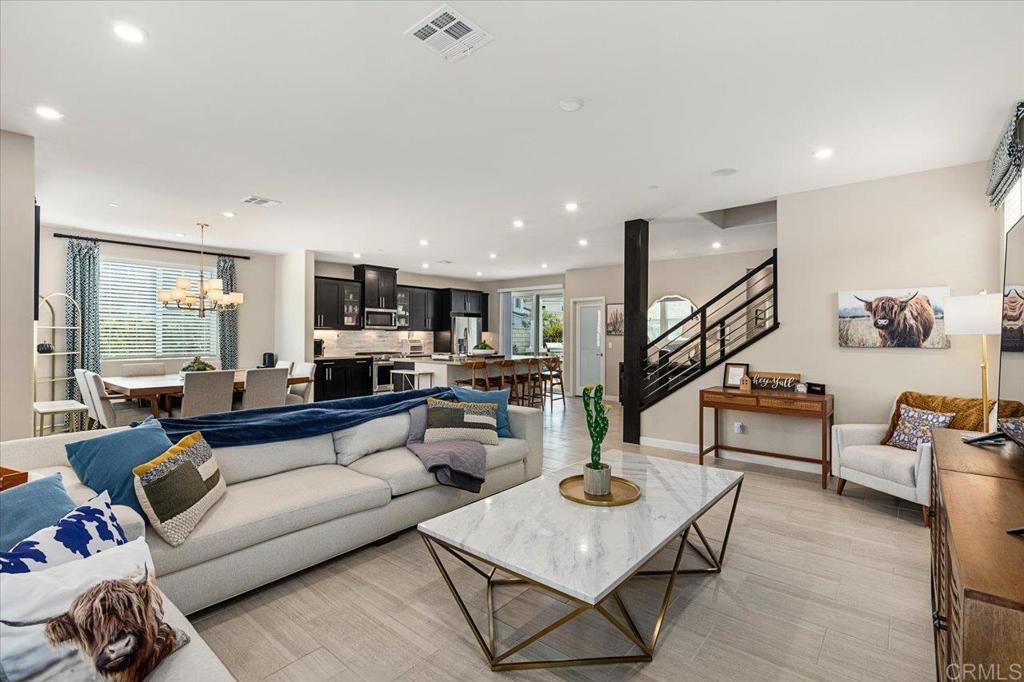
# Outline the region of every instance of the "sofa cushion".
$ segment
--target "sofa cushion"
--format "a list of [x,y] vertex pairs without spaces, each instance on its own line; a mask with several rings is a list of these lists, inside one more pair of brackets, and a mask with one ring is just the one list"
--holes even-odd
[[6,551],[38,531],[57,522],[74,508],[75,504],[66,491],[59,473],[54,472],[44,477],[14,486],[0,493],[0,551]]
[[[428,472],[418,457],[404,447],[400,447],[368,455],[351,464],[348,468],[381,480],[387,483],[394,497],[430,487],[437,484],[434,474]],[[529,450],[525,440],[501,438],[498,445],[485,445],[486,457],[486,469],[489,470],[525,459]]]
[[294,440],[228,447],[213,448],[214,456],[226,484],[230,485],[291,470],[320,465],[335,463],[335,453],[331,433]]
[[409,435],[409,412],[404,412],[383,417],[343,430],[334,432],[334,448],[337,454],[337,464],[348,465],[366,455],[402,446],[406,443]]
[[913,488],[916,484],[915,470],[919,458],[916,451],[910,451],[886,445],[855,445],[846,447],[842,452],[841,466],[865,474]]
[[224,495],[206,514],[181,545],[172,548],[151,527],[147,531],[147,538],[159,573],[171,573],[213,559],[276,537],[354,513],[385,505],[390,499],[390,489],[385,482],[333,464],[295,469],[229,486]]

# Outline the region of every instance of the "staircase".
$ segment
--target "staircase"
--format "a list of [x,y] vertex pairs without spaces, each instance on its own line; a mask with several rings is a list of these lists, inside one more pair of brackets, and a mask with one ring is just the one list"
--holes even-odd
[[778,328],[777,307],[777,249],[772,255],[698,309],[645,346],[641,362],[640,410],[647,409],[721,364]]

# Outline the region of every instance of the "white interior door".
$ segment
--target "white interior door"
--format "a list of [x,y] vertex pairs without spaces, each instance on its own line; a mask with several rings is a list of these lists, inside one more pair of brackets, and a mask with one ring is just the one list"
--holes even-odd
[[594,384],[603,383],[604,373],[603,332],[604,332],[603,303],[598,301],[576,302],[576,344],[575,394],[580,395],[584,386]]

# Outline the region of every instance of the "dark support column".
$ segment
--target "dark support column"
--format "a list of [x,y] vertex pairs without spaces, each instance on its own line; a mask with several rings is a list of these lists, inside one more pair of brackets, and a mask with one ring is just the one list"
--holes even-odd
[[648,220],[636,219],[625,222],[624,279],[624,369],[623,385],[619,387],[624,409],[623,420],[623,442],[639,444],[641,428],[641,364],[647,340],[646,320],[648,295],[649,229]]

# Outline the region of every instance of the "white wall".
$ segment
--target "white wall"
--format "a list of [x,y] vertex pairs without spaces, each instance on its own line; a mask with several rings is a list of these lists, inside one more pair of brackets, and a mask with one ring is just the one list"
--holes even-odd
[[[998,215],[985,201],[987,163],[977,163],[779,197],[778,204],[779,298],[780,329],[735,358],[755,369],[800,372],[805,379],[824,383],[836,397],[836,422],[886,422],[894,399],[903,389],[970,397],[980,395],[978,339],[953,336],[951,350],[838,348],[835,296],[839,290],[950,285],[953,294],[972,294],[983,288],[996,290],[1000,282],[999,240],[1003,232]],[[817,456],[820,434],[813,420],[727,413],[723,419],[723,440],[740,446]],[[643,413],[642,436],[693,444],[697,439],[697,393],[699,388],[722,384],[720,371],[712,372]],[[749,425],[746,435],[732,435],[731,423],[735,418]]]
[[31,436],[33,313],[34,225],[35,171],[34,138],[6,131],[0,131],[0,350],[3,354],[4,362],[0,392],[0,441]]
[[314,251],[295,251],[276,256],[275,269],[276,276],[275,321],[275,348],[279,359],[311,362],[313,357],[314,297]]

